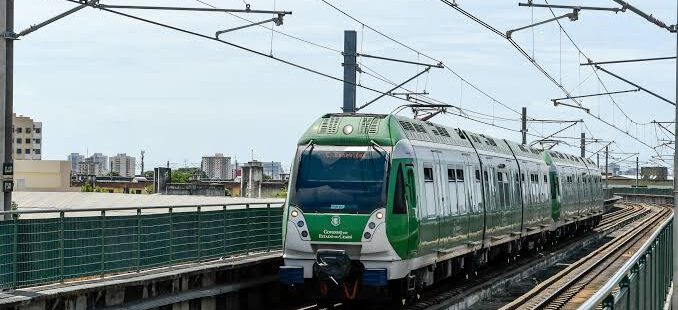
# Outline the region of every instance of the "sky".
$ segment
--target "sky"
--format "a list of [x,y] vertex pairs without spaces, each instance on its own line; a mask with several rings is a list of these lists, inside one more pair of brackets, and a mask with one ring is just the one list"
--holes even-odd
[[[360,53],[432,64],[423,54],[442,61],[448,69],[435,68],[406,85],[409,91],[430,93],[429,97],[460,108],[474,121],[449,114],[436,117],[431,121],[520,142],[520,115],[513,112],[527,106],[529,119],[585,120],[557,135],[578,138],[581,132],[603,141],[614,141],[610,155],[618,160],[639,154],[641,165],[650,162],[653,155],[673,153],[666,147],[655,150],[622,133],[627,132],[652,147],[667,137],[651,121],[674,121],[674,106],[642,92],[613,95],[615,103],[607,96],[585,98],[582,102],[596,116],[618,127],[619,131],[578,109],[553,105],[551,99],[565,97],[564,93],[543,75],[507,41],[437,0],[416,1],[398,0],[384,1],[326,0],[360,21],[356,23],[321,0],[248,1],[252,9],[293,11],[275,31],[260,26],[223,34],[220,39],[261,52],[263,56],[212,40],[205,39],[87,7],[15,42],[14,111],[43,122],[43,159],[65,160],[70,152],[139,155],[141,150],[146,150],[146,170],[169,163],[171,167],[198,166],[202,155],[221,153],[242,160],[279,161],[289,168],[298,139],[317,118],[327,113],[341,112],[343,83],[273,60],[267,54],[333,76],[342,77],[343,30],[357,30]],[[586,55],[595,61],[672,56],[676,54],[676,36],[631,13],[582,11],[577,21],[561,20],[563,27]],[[580,63],[587,61],[553,22],[513,34],[514,40],[574,96],[605,92],[597,76],[611,92],[635,88]],[[519,7],[516,1],[480,1],[458,0],[459,6],[503,32],[553,17],[548,9]],[[676,95],[676,65],[672,60],[604,66],[608,69],[675,102]],[[219,30],[245,25],[245,21],[224,13],[128,10],[124,12],[211,36]],[[365,58],[359,58],[364,73],[359,75],[360,85],[385,91],[394,86],[374,77],[400,83],[424,69],[420,66]],[[75,6],[64,0],[15,0],[15,30],[21,30]],[[676,1],[660,0],[635,1],[635,5],[669,24],[676,24]],[[106,0],[101,3],[198,7],[205,5],[195,0],[160,0],[130,1]],[[369,106],[362,112],[389,113],[406,102],[386,97]],[[530,123],[529,134],[548,136],[568,124]],[[220,8],[244,9],[244,0],[203,0]],[[614,1],[558,1],[562,4],[615,7]],[[553,149],[579,155],[578,140],[561,139],[567,142]],[[375,98],[379,94],[360,88],[357,95],[358,106]],[[253,21],[269,19],[271,15],[239,14]],[[589,144],[589,151],[599,151],[607,142]],[[283,35],[293,35],[314,45]],[[372,28],[398,41],[387,39]],[[570,12],[558,9],[558,15]]]

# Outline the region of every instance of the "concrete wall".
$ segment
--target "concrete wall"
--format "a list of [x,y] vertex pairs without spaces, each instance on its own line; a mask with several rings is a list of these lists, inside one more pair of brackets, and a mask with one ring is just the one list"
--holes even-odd
[[210,196],[225,196],[224,186],[220,184],[198,183],[168,183],[167,186],[166,191],[161,194],[174,195],[187,195]]
[[15,191],[74,191],[70,186],[71,163],[66,160],[14,160],[14,173]]
[[[673,181],[671,180],[658,181],[658,180],[639,179],[639,186],[648,187],[673,187]],[[608,181],[610,186],[635,186],[636,180],[634,179],[630,179],[612,178]]]

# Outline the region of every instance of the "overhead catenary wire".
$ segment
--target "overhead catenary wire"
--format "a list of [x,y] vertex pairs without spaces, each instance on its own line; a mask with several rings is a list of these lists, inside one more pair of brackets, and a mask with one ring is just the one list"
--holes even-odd
[[[319,0],[343,15],[366,28],[403,47],[419,55],[437,63],[445,63],[445,62],[418,50],[413,47],[398,40],[382,31],[375,28],[353,16],[344,10],[326,0]],[[444,65],[444,68],[485,97],[503,106],[509,110],[519,115],[521,115],[519,111],[488,94],[488,93],[469,81],[447,65]]]
[[[485,22],[462,9],[455,3],[445,0],[440,0],[454,9],[464,15],[503,38],[506,39],[525,57],[543,74],[554,84],[564,92],[568,97],[571,96],[569,91],[568,91],[535,60],[518,44],[513,40],[509,38],[503,33]],[[597,119],[603,123],[621,132],[651,149],[653,149],[650,145],[625,131],[613,124],[601,118],[590,113],[587,114]],[[564,29],[559,21],[557,21],[560,28],[571,42],[576,45],[570,35],[564,31]],[[581,103],[577,99],[572,99],[577,105],[581,106]],[[602,84],[602,80],[596,72],[596,75]],[[581,52],[580,48],[577,46],[575,47]],[[585,55],[583,51],[581,55]]]
[[[186,29],[159,22],[153,20],[122,12],[105,8],[98,7],[93,4],[88,4],[88,6],[107,12],[139,21],[175,31],[209,40],[215,42],[221,43],[241,50],[268,58],[273,60],[323,77],[343,83],[348,83],[360,88],[379,94],[383,94],[386,96],[400,100],[407,101],[407,100],[373,88],[353,83],[309,67],[271,55],[237,44],[200,33]],[[69,2],[79,4],[78,0],[63,0]]]

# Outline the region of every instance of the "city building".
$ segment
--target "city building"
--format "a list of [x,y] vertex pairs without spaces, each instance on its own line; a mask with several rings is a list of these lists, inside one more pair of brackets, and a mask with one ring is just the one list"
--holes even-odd
[[96,175],[99,176],[108,174],[109,170],[109,160],[108,156],[104,155],[101,153],[94,153],[93,155],[88,158],[94,163],[97,173]]
[[262,162],[263,167],[263,171],[265,178],[269,178],[272,180],[280,180],[282,179],[281,175],[285,173],[280,162]]
[[134,177],[136,168],[135,166],[136,160],[134,157],[126,155],[124,152],[110,158],[110,163],[111,171],[118,174],[119,176],[126,177]]
[[659,166],[657,167],[641,167],[641,175],[642,179],[654,180],[659,181],[667,180],[668,178],[668,168]]
[[67,157],[71,165],[71,172],[73,175],[84,176],[103,176],[109,174],[108,165],[108,156],[106,156],[101,153],[94,153],[92,156],[86,157],[77,153],[72,153]]
[[42,150],[42,122],[35,122],[32,118],[20,115],[13,114],[13,141],[14,159],[23,160],[41,160]]
[[226,157],[221,153],[217,153],[213,156],[209,156],[207,155],[202,157],[201,165],[201,169],[206,173],[208,179],[219,180],[228,180],[233,179],[233,175],[231,169],[231,157]]
[[67,159],[70,163],[71,169],[71,173],[74,174],[78,174],[79,169],[78,168],[78,164],[84,162],[85,160],[85,156],[78,153],[70,153],[72,154],[68,155]]
[[79,188],[70,188],[71,162],[64,160],[20,160],[14,160],[14,191],[21,191],[59,192],[68,191],[79,191]]

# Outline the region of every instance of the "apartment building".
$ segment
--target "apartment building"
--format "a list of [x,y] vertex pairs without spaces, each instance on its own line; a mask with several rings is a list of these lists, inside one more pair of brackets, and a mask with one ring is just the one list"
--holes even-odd
[[32,118],[25,116],[13,114],[13,141],[14,159],[21,160],[42,160],[42,123],[34,121]]

